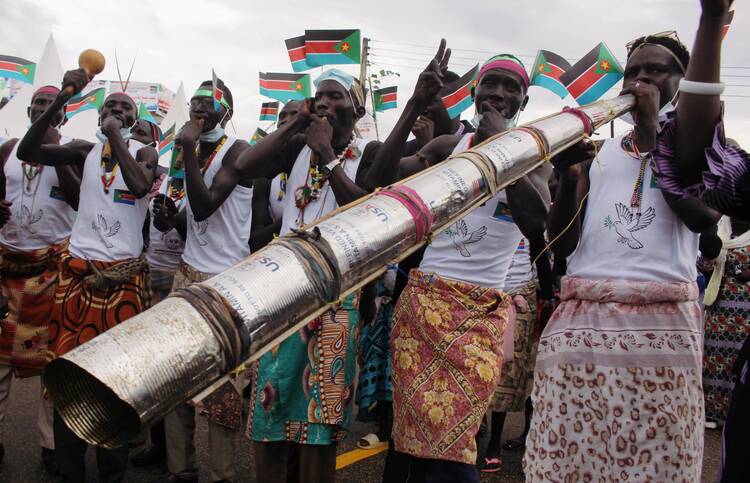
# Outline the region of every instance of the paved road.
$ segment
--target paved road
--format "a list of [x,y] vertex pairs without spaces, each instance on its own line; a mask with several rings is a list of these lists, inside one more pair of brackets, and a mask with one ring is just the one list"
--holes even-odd
[[[13,383],[13,388],[2,440],[6,449],[5,459],[0,465],[0,483],[24,483],[28,482],[53,483],[61,480],[45,473],[41,466],[41,456],[37,441],[36,422],[38,390],[37,379],[23,380],[15,379]],[[339,470],[337,482],[379,483],[385,458],[383,453]],[[714,482],[720,459],[720,432],[707,430],[704,460],[704,482]],[[238,446],[236,455],[237,469],[236,483],[255,482],[252,456],[247,442],[242,436],[238,436]],[[520,454],[506,453],[503,457],[505,464],[503,473],[483,477],[482,482],[523,482]],[[162,467],[130,468],[125,482],[147,482],[164,472]],[[373,425],[356,423],[350,436],[341,444],[340,453],[354,449],[357,438],[373,430]],[[198,461],[207,461],[207,437],[206,426],[201,417],[198,438]],[[509,417],[505,430],[505,437],[515,437],[521,432],[522,414],[514,414]],[[93,451],[88,451],[88,481],[96,482]],[[207,469],[202,467],[200,482],[211,482]]]

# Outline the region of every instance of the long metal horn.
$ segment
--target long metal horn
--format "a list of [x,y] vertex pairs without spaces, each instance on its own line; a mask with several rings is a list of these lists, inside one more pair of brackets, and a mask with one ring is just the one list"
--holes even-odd
[[543,118],[494,137],[471,150],[451,158],[395,186],[362,199],[313,224],[304,236],[283,237],[217,276],[171,297],[51,362],[44,372],[44,382],[66,424],[86,442],[112,448],[124,445],[150,423],[163,417],[173,408],[211,385],[244,360],[257,358],[314,317],[329,309],[333,303],[381,274],[389,262],[402,259],[425,243],[427,233],[438,232],[487,200],[495,193],[602,125],[631,109],[635,98],[627,95]]

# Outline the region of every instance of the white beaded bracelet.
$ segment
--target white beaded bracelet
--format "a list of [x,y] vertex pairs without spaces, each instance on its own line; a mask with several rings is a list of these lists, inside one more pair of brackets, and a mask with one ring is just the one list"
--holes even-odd
[[684,79],[680,79],[679,87],[679,91],[688,94],[712,96],[710,95],[720,95],[724,92],[725,84],[721,82],[715,83],[710,83],[691,81]]

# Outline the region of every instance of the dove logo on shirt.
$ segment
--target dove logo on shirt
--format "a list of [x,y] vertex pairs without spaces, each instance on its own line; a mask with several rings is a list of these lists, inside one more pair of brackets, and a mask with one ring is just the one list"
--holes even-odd
[[646,228],[651,224],[656,216],[654,208],[650,207],[643,213],[634,213],[622,203],[615,203],[616,215],[616,220],[608,215],[605,219],[604,226],[609,229],[614,229],[618,236],[618,243],[625,244],[630,248],[636,250],[644,247],[643,243],[635,236],[636,232]]
[[469,249],[471,245],[480,241],[487,233],[487,227],[483,226],[469,233],[468,227],[465,221],[462,218],[444,232],[449,235],[455,249],[464,257],[470,257],[471,253]]

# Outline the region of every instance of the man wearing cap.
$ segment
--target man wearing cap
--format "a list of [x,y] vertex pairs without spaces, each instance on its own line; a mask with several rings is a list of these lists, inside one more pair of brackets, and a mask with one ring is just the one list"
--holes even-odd
[[560,175],[555,202],[551,210],[549,234],[555,256],[567,258],[567,275],[561,279],[561,301],[540,337],[532,396],[534,411],[523,464],[527,481],[700,481],[703,457],[704,408],[701,378],[703,334],[696,265],[700,233],[715,224],[719,217],[693,199],[676,200],[656,184],[651,153],[666,138],[664,124],[672,117],[680,80],[693,61],[674,31],[639,38],[628,45],[623,92],[634,94],[637,103],[627,118],[634,128],[618,138],[605,140],[596,157],[571,151],[552,160]]
[[[175,144],[184,167],[184,175],[180,174],[180,166],[173,166],[153,202],[154,224],[165,236],[179,237],[178,231],[185,231],[185,245],[174,276],[173,291],[207,279],[227,269],[249,255],[253,217],[253,182],[236,168],[237,160],[248,147],[247,143],[226,134],[225,128],[234,113],[232,93],[221,79],[216,79],[216,88],[224,92],[217,109],[214,101],[212,80],[203,82],[190,100],[190,119],[178,133]],[[210,473],[212,481],[230,481],[235,477],[234,460],[235,436],[240,426],[242,404],[240,392],[229,382],[201,401],[200,412],[208,417]],[[198,475],[195,446],[195,407],[188,403],[179,406],[165,418],[168,474],[154,481],[163,482],[197,481]]]
[[[418,268],[413,270],[394,310],[391,346],[393,379],[394,449],[386,464],[384,481],[478,481],[476,433],[493,396],[504,358],[513,350],[511,298],[502,291],[513,255],[523,236],[534,239],[543,235],[549,197],[547,182],[551,169],[545,166],[506,189],[432,239]],[[388,158],[384,164],[373,166],[370,183],[384,185],[428,167],[510,128],[527,102],[528,76],[520,60],[510,55],[498,55],[486,62],[479,72],[474,93],[476,110],[481,119],[476,133],[441,136],[428,143],[413,156]],[[442,87],[442,66],[448,62],[440,52],[420,76],[415,91],[383,148],[394,154],[401,152],[409,127]]]
[[[356,295],[346,297],[338,310],[327,313],[316,319],[261,358],[254,384],[247,434],[254,444],[257,481],[333,482],[335,478],[336,443],[346,434],[351,416],[356,358],[356,334],[359,322]],[[287,194],[283,200],[281,236],[308,224],[367,192],[363,181],[381,143],[357,138],[354,133],[355,122],[364,115],[364,93],[358,81],[343,71],[331,68],[315,80],[316,94],[313,102],[307,101],[299,112],[245,153],[240,161],[243,169],[257,172],[263,164],[269,178],[282,171],[290,173],[287,182]]]
[[[69,167],[52,168],[22,161],[16,156],[18,139],[12,139],[0,146],[0,161],[3,167],[0,188],[2,192],[0,196],[12,212],[10,219],[0,230],[0,247],[2,251],[2,272],[0,278],[3,295],[10,300],[10,311],[0,322],[0,425],[4,420],[13,372],[19,377],[38,376],[51,357],[48,350],[49,324],[58,278],[57,264],[61,253],[66,247],[76,213],[66,200],[65,189],[72,198],[77,198],[78,181],[74,175],[71,183]],[[58,472],[54,456],[54,443],[52,427],[53,415],[52,403],[42,395],[38,423],[43,465],[52,473]],[[60,93],[57,87],[43,86],[33,94],[27,113],[31,123],[35,122]],[[44,135],[44,143],[63,144],[69,141],[61,136],[58,129],[65,119],[64,107],[54,113],[52,123]],[[0,438],[0,461],[3,452]]]
[[[59,279],[50,326],[50,349],[54,356],[60,356],[143,310],[148,304],[147,265],[143,252],[143,228],[148,208],[148,193],[153,181],[157,155],[155,150],[131,139],[130,131],[137,118],[136,103],[125,93],[113,93],[106,98],[100,114],[101,127],[97,133],[98,143],[76,140],[64,145],[45,143],[45,136],[70,94],[80,92],[90,79],[82,68],[65,74],[63,84],[67,88],[56,96],[45,112],[35,121],[19,144],[17,154],[20,159],[29,162],[38,160],[48,166],[71,165],[83,167],[80,190],[81,203],[73,226],[68,250],[61,255]],[[83,481],[85,473],[85,453],[87,445],[68,428],[59,416],[55,414],[54,429],[57,458],[61,474],[69,481]],[[127,449],[108,450],[98,447],[97,456],[100,479],[107,481],[118,481],[123,478],[127,460]]]

